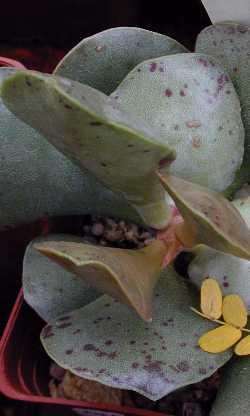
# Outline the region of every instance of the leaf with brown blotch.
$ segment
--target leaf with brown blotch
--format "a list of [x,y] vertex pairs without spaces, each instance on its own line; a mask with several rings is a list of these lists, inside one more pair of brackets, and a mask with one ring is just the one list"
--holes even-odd
[[162,241],[155,241],[149,246],[139,250],[131,250],[106,247],[98,247],[81,243],[57,241],[50,241],[34,246],[37,250],[66,269],[83,279],[85,279],[98,290],[111,296],[130,306],[146,321],[152,321],[152,302],[154,287],[161,273],[163,259],[166,253],[166,247]]

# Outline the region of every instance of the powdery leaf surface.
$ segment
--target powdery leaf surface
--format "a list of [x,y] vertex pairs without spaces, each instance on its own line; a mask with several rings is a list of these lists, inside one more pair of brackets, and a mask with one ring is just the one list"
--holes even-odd
[[145,60],[165,55],[179,53],[183,53],[188,52],[186,48],[173,39],[167,36],[140,28],[132,27],[119,27],[106,30],[89,37],[83,40],[77,45],[64,57],[55,70],[56,74],[91,86],[107,94],[111,93],[128,73],[139,63]]
[[244,149],[244,133],[239,100],[229,76],[215,58],[202,54],[189,53],[164,56],[141,63],[131,71],[112,94],[114,101],[119,103],[124,110],[131,111],[136,115],[144,119],[153,127],[157,128],[167,144],[176,150],[178,156],[171,166],[170,173],[207,187],[222,192],[234,181],[235,174],[241,165]]
[[198,293],[194,292],[191,286],[170,268],[163,272],[155,294],[153,323],[146,324],[125,307],[117,303],[106,295],[89,305],[51,322],[43,330],[41,334],[41,340],[49,356],[63,367],[82,377],[95,380],[114,387],[136,391],[153,400],[157,400],[174,390],[186,385],[197,382],[211,375],[231,357],[231,351],[218,355],[210,355],[201,350],[198,344],[198,339],[205,331],[214,328],[214,324],[195,315],[190,309],[190,305],[194,305],[198,300]]
[[238,188],[242,182],[246,181],[250,176],[249,166],[250,158],[250,99],[250,86],[249,82],[250,60],[250,56],[249,52],[250,46],[250,28],[241,24],[234,22],[223,22],[205,28],[198,36],[196,44],[196,52],[206,53],[217,58],[228,72],[232,80],[241,102],[242,113],[242,117],[245,128],[246,134],[245,151],[243,164],[241,170],[237,175],[234,190]]
[[158,132],[143,120],[123,111],[104,94],[88,86],[58,77],[45,75],[30,71],[20,71],[5,80],[2,87],[2,96],[5,103],[11,111],[24,121],[43,134],[47,139],[51,143],[69,158],[84,171],[88,170],[113,191],[117,192],[131,203],[148,225],[157,228],[163,228],[167,225],[169,218],[169,213],[164,199],[165,193],[153,173],[159,167],[167,167],[175,157],[175,153],[164,141]]
[[84,280],[77,278],[74,274],[67,271],[38,252],[33,246],[39,243],[49,243],[49,241],[67,241],[82,242],[82,239],[75,236],[59,234],[61,235],[52,234],[46,237],[40,237],[32,241],[27,248],[24,258],[23,269],[23,287],[24,297],[27,303],[47,322],[54,319],[58,316],[83,306],[94,300],[101,295],[95,290]]

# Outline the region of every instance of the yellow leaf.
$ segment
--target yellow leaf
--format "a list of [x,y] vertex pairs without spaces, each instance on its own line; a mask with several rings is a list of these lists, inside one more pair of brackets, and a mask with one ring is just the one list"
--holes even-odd
[[213,319],[219,319],[222,314],[222,295],[220,287],[216,280],[215,280],[211,278],[205,280],[202,284],[201,291],[201,309],[204,314]]
[[205,351],[211,353],[218,353],[226,351],[227,349],[231,347],[241,338],[242,334],[241,330],[238,329],[232,326],[226,325],[222,325],[224,326],[219,327],[208,332],[201,336],[199,340],[199,346]]
[[247,311],[245,306],[240,296],[232,294],[233,295],[228,295],[224,297],[223,302],[222,311],[223,313],[223,317],[226,323],[241,328],[245,327],[247,323]]
[[244,338],[236,345],[235,350],[234,349],[235,354],[240,355],[238,356],[249,355],[250,353],[250,335],[249,335]]

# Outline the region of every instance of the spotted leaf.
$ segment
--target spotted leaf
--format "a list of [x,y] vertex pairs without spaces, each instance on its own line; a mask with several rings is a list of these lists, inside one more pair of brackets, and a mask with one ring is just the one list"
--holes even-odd
[[[37,220],[42,217],[47,216],[78,215],[92,213],[103,215],[115,215],[135,221],[139,221],[139,217],[123,197],[113,193],[101,184],[88,172],[83,172],[58,151],[33,129],[15,117],[6,107],[0,96],[0,152],[1,156],[0,171],[0,204],[1,208],[0,223],[0,231],[12,227]],[[7,77],[18,72],[12,68],[0,68],[0,88]]]
[[241,165],[244,149],[244,133],[239,100],[229,77],[214,58],[200,54],[177,54],[149,60],[140,64],[131,71],[112,94],[114,101],[119,103],[125,111],[131,111],[138,116],[145,119],[149,124],[158,129],[167,144],[177,151],[178,156],[170,167],[170,173],[215,190],[222,191],[233,182],[236,172]]
[[188,307],[198,301],[198,293],[184,280],[170,268],[164,270],[156,290],[154,305],[154,318],[151,324],[147,324],[123,305],[119,305],[108,296],[104,296],[93,303],[71,313],[68,317],[68,321],[62,325],[60,318],[49,323],[42,331],[41,340],[48,354],[61,366],[82,377],[98,381],[114,387],[136,391],[152,400],[157,400],[174,390],[199,381],[211,375],[231,357],[231,351],[216,355],[205,354],[197,345],[199,337],[206,331],[213,328],[215,324],[196,316]]
[[[200,288],[205,276],[216,278],[220,285],[223,295],[227,295],[231,293],[238,294],[243,300],[247,307],[248,313],[250,313],[250,282],[249,278],[250,268],[250,262],[246,260],[230,255],[222,253],[203,245],[202,245],[192,250],[195,257],[191,262],[188,268],[188,273],[191,281],[195,284],[197,288]],[[236,208],[240,212],[248,227],[250,226],[250,198],[235,200],[233,203]]]
[[165,202],[165,194],[152,172],[160,166],[166,166],[175,158],[175,152],[171,150],[161,137],[159,133],[151,128],[148,124],[128,113],[123,112],[116,106],[102,93],[87,86],[69,80],[28,71],[21,71],[5,80],[2,87],[2,96],[5,103],[18,117],[29,124],[43,134],[57,148],[85,171],[86,169],[92,173],[111,189],[123,195],[136,209],[147,224],[159,228],[163,228],[167,225],[169,218],[169,211]]
[[135,309],[144,320],[149,321],[152,319],[152,298],[155,285],[159,278],[166,249],[164,243],[160,241],[155,241],[149,246],[139,250],[130,250],[105,247],[97,247],[82,243],[68,242],[49,242],[34,246],[42,253],[60,265],[81,278],[86,280],[100,291],[108,294]]
[[[140,28],[130,27],[118,27],[109,29],[89,37],[83,40],[77,45],[64,57],[55,70],[56,74],[88,85],[108,94],[112,92],[127,74],[131,70],[139,63],[145,60],[165,55],[188,52],[186,48],[173,39],[163,35]],[[154,65],[151,70],[154,71]]]
[[237,175],[236,180],[232,187],[231,191],[240,187],[241,183],[246,181],[250,176],[249,166],[250,160],[250,87],[249,82],[250,60],[249,52],[250,36],[250,28],[241,24],[234,22],[222,22],[206,28],[201,32],[197,39],[196,50],[198,52],[206,53],[217,58],[228,72],[232,80],[241,102],[242,113],[242,117],[244,124],[246,133],[245,150],[243,164]]
[[[235,255],[246,259],[250,259],[250,232],[244,220],[234,206],[225,198],[221,195],[200,186],[170,175],[164,175],[157,173],[164,187],[174,200],[180,212],[184,219],[184,228],[190,232],[197,244],[205,244],[220,251]],[[180,233],[178,238],[182,239],[186,234]]]
[[61,241],[82,242],[82,239],[75,236],[67,235],[55,235],[53,234],[45,237],[40,237],[31,242],[27,248],[25,253],[23,265],[23,289],[25,301],[46,321],[53,319],[60,315],[65,314],[75,309],[83,306],[95,300],[100,294],[87,284],[86,280],[76,278],[74,274],[62,269],[59,265],[51,261],[36,250],[35,251],[34,245],[43,243],[47,244],[51,241]]

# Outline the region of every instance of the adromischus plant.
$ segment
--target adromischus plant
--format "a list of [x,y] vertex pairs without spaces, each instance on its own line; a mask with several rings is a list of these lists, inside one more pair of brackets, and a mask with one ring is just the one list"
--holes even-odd
[[[248,83],[250,30],[234,23],[223,23],[205,29],[198,37],[195,53],[189,53],[184,47],[168,37],[137,28],[114,28],[83,40],[59,64],[53,75],[3,68],[1,74],[1,188],[1,228],[49,215],[96,213],[140,221],[161,231],[159,238],[146,248],[136,251],[90,246],[74,236],[59,235],[40,238],[31,243],[25,255],[23,278],[25,299],[48,323],[41,333],[41,341],[49,355],[62,366],[83,377],[96,380],[111,386],[134,390],[155,401],[175,389],[205,379],[231,358],[231,350],[215,356],[197,349],[197,341],[202,333],[213,327],[213,323],[201,320],[189,310],[199,297],[195,289],[178,275],[170,264],[163,268],[164,258],[168,264],[181,249],[188,247],[196,256],[189,266],[190,279],[199,286],[206,275],[211,275],[221,282],[227,292],[231,286],[250,304],[247,274],[250,260],[249,201],[235,202],[236,209],[222,194],[229,196],[249,179],[249,100],[250,88]],[[229,390],[227,386],[217,401],[211,414],[222,415]],[[172,197],[182,217],[174,222],[166,193]],[[130,306],[133,310],[116,302],[113,297]],[[239,379],[247,377],[245,372],[237,372]],[[232,402],[226,415],[234,414]],[[90,289],[85,280],[99,291]]]

